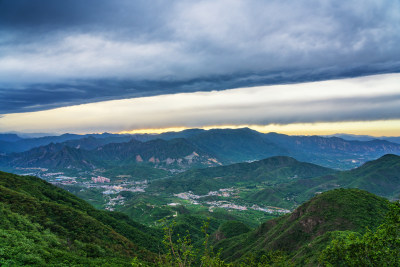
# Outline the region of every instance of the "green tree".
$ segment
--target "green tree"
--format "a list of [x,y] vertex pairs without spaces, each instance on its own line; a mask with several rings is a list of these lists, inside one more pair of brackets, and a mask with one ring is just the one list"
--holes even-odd
[[336,237],[325,250],[323,250],[319,258],[320,263],[325,266],[400,266],[400,202],[395,202],[390,205],[390,209],[386,216],[385,222],[374,231],[369,230],[363,235],[352,232],[338,232]]
[[[232,266],[220,259],[220,255],[213,252],[213,248],[209,246],[209,233],[208,235],[209,220],[204,222],[201,230],[204,235],[203,247],[200,249],[195,249],[191,241],[189,233],[182,237],[179,233],[174,237],[174,228],[176,225],[175,221],[164,228],[164,238],[163,243],[167,250],[167,254],[160,256],[159,265],[162,266],[177,266],[182,267],[194,265],[198,266],[219,267]],[[141,265],[133,265],[137,267]]]

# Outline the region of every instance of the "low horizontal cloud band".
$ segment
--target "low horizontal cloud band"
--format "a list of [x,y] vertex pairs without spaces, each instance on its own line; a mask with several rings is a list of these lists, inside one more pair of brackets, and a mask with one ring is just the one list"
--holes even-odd
[[400,119],[400,74],[385,74],[348,79],[296,84],[244,88],[221,91],[186,93],[99,102],[66,107],[43,111],[26,113],[6,114],[0,118],[0,131],[51,132],[100,132],[107,131],[116,132],[136,129],[178,127],[202,127],[212,125],[256,125],[351,121],[363,121],[393,119]]

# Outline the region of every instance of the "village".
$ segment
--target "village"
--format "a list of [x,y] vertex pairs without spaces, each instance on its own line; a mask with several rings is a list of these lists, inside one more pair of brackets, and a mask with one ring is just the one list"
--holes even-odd
[[87,189],[97,189],[101,191],[102,197],[105,201],[104,208],[107,210],[113,211],[115,206],[123,206],[125,203],[125,197],[121,196],[119,192],[144,192],[148,185],[148,179],[138,181],[134,180],[130,180],[131,176],[129,175],[118,175],[116,180],[111,180],[110,178],[98,175],[94,175],[90,173],[77,177],[68,176],[63,172],[49,172],[49,169],[38,167],[18,168],[18,170],[24,172],[20,175],[31,176],[36,176],[56,186],[72,186],[81,187],[80,191],[83,191]]
[[211,191],[205,195],[197,195],[190,191],[177,194],[174,194],[174,196],[185,200],[189,200],[191,204],[208,206],[210,212],[213,212],[215,208],[222,208],[230,210],[238,210],[242,211],[251,210],[255,210],[260,211],[271,214],[277,214],[275,215],[290,213],[290,210],[284,209],[277,207],[261,207],[255,204],[251,205],[239,205],[231,202],[227,200],[211,201],[201,201],[201,199],[211,196],[215,196],[225,198],[233,197],[234,198],[238,198],[238,189],[230,188],[223,189],[219,189],[218,191]]
[[[113,179],[91,173],[86,173],[78,177],[68,176],[63,172],[49,172],[47,168],[34,167],[30,168],[19,168],[20,171],[27,171],[21,175],[35,175],[57,186],[73,186],[80,187],[82,191],[89,189],[96,189],[101,192],[104,203],[103,207],[107,210],[113,211],[116,206],[124,206],[126,199],[119,193],[124,192],[143,193],[148,186],[148,180],[132,180],[130,175],[120,175]],[[215,208],[221,208],[231,210],[245,211],[250,210],[261,211],[270,214],[278,215],[283,214],[290,213],[290,210],[277,207],[263,207],[253,204],[240,204],[234,203],[233,199],[240,199],[239,194],[240,190],[237,188],[223,188],[216,191],[210,191],[204,195],[196,195],[191,191],[173,194],[174,197],[188,201],[194,205],[200,205],[208,207],[209,212],[213,212]],[[222,198],[222,200],[209,200],[210,197]]]

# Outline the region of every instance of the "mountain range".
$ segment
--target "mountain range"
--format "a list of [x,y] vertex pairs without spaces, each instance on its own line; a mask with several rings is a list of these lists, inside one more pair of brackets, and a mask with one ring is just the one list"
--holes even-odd
[[400,154],[400,144],[378,139],[366,141],[347,140],[336,137],[306,136],[291,136],[274,133],[263,134],[247,128],[241,129],[214,129],[210,130],[192,129],[179,132],[171,132],[155,135],[144,134],[140,135],[93,134],[84,136],[67,134],[58,136],[24,139],[19,138],[15,135],[0,135],[0,149],[3,153],[0,157],[0,165],[6,170],[17,167],[30,167],[63,168],[83,170],[101,168],[105,169],[130,166],[134,164],[148,163],[154,167],[180,171],[192,168],[224,165],[241,162],[258,160],[273,156],[288,156],[304,161],[335,169],[348,169],[360,166],[367,161],[376,159],[385,154]]
[[336,137],[341,138],[346,140],[355,141],[353,140],[360,141],[369,141],[377,139],[384,140],[391,142],[400,144],[400,137],[393,136],[389,136],[377,137],[366,135],[361,135],[343,134],[335,134],[331,135],[323,136],[325,137]]
[[75,140],[38,147],[24,152],[7,154],[0,157],[0,165],[6,168],[21,167],[37,167],[48,168],[54,170],[61,170],[70,169],[81,170],[108,169],[138,165],[144,166],[149,165],[159,168],[174,169],[185,169],[191,167],[203,167],[219,165],[219,161],[201,149],[184,139],[178,139],[166,140],[158,139],[142,142],[133,139],[128,142],[122,143],[111,143],[101,146],[97,146],[91,150],[87,150],[80,147],[89,147],[88,143],[76,146],[70,146],[71,142],[75,145],[79,141],[88,142],[88,138],[91,144],[93,139],[89,137],[82,140]]

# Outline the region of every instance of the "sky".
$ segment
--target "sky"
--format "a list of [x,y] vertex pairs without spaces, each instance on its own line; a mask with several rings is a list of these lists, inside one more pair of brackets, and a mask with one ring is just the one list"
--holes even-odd
[[122,132],[161,131],[175,129],[249,126],[260,131],[275,131],[293,134],[331,134],[337,132],[378,135],[400,135],[400,8],[400,0],[382,1],[272,1],[241,0],[199,1],[59,0],[0,0],[0,132],[18,131],[23,132]]

